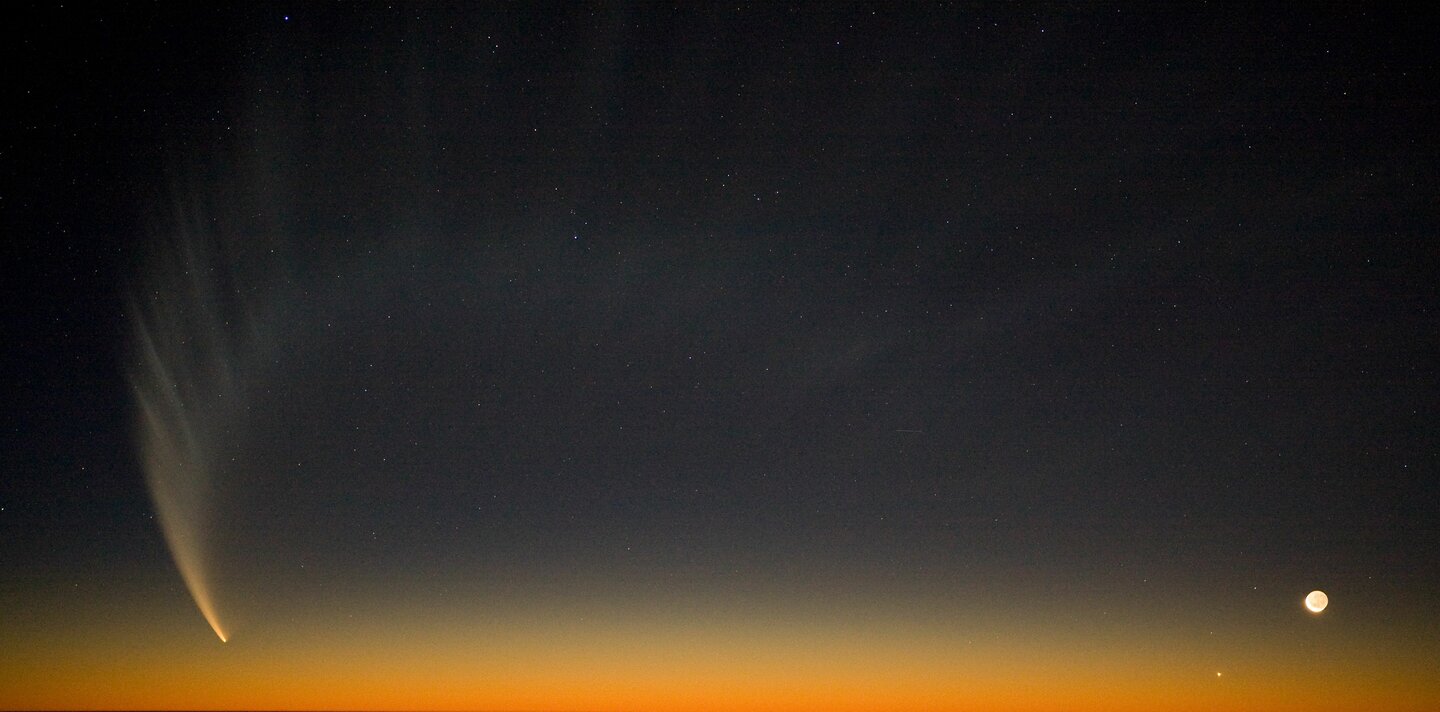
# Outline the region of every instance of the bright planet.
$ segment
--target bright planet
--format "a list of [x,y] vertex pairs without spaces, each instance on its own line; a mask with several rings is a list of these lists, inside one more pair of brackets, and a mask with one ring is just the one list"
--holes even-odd
[[1322,591],[1316,590],[1309,593],[1306,597],[1304,603],[1307,609],[1313,613],[1321,613],[1328,605],[1328,596]]

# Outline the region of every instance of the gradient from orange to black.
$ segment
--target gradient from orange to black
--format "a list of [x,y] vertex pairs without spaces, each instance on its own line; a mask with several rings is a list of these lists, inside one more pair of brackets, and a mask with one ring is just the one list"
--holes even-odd
[[[1436,156],[1433,25],[1369,8],[1058,5],[246,5],[138,8],[34,5],[3,31],[10,78],[0,162],[4,249],[0,480],[0,709],[603,710],[1428,710],[1440,708],[1436,424]],[[148,491],[136,418],[136,314],[173,308],[206,317],[157,319],[171,360],[212,339],[182,418],[209,470],[182,535],[230,642],[218,641],[178,572]],[[1331,600],[1319,615],[1302,604],[1318,588]]]

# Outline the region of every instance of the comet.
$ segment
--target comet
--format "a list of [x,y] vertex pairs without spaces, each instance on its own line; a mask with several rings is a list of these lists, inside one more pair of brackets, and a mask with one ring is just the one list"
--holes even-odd
[[226,268],[217,239],[202,229],[212,224],[196,219],[196,212],[178,208],[169,237],[157,241],[129,303],[131,345],[127,376],[134,396],[137,445],[147,487],[165,540],[184,584],[203,617],[222,643],[231,639],[215,592],[216,535],[226,467],[233,461],[245,418],[245,389],[238,370],[254,343],[247,335],[247,310],[236,274]]
[[228,636],[221,624],[211,589],[202,523],[207,520],[206,473],[191,450],[195,444],[186,436],[184,425],[166,417],[168,409],[179,408],[177,400],[156,402],[155,394],[137,385],[135,390],[141,421],[139,436],[147,483],[165,539],[185,584],[201,613],[222,642],[228,642]]

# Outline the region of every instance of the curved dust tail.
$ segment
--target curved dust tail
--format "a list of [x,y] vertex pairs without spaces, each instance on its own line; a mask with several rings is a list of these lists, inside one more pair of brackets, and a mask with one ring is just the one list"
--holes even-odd
[[156,244],[130,303],[132,356],[129,377],[137,408],[137,437],[146,481],[168,547],[196,605],[222,642],[230,637],[217,602],[214,563],[224,468],[232,458],[246,404],[235,370],[253,339],[248,337],[249,318],[245,288],[229,266],[216,236],[206,231],[214,227],[195,218],[195,211],[177,209],[174,232]]

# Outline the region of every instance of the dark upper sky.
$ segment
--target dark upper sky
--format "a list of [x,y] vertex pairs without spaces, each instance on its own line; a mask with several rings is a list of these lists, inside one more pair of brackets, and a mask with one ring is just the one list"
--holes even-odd
[[[187,304],[219,324],[214,356],[243,384],[243,406],[191,407],[218,464],[205,536],[220,580],[283,580],[281,592],[224,583],[218,595],[254,619],[332,584],[414,591],[475,577],[572,575],[600,588],[679,579],[699,588],[769,582],[816,596],[837,580],[923,598],[957,586],[994,605],[1020,593],[1045,601],[1061,588],[1143,608],[1194,585],[1221,599],[1268,585],[1281,598],[1316,587],[1364,592],[1380,611],[1433,607],[1439,579],[1435,237],[1437,196],[1433,24],[1352,4],[1283,14],[1202,5],[1130,6],[486,6],[246,5],[234,8],[35,7],[8,28],[0,192],[5,254],[0,569],[17,607],[82,574],[175,585],[135,441],[133,323],[144,304]],[[175,284],[173,251],[191,246],[218,302],[203,308]],[[184,320],[168,323],[174,344],[196,344]]]

